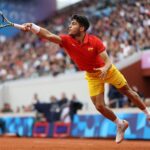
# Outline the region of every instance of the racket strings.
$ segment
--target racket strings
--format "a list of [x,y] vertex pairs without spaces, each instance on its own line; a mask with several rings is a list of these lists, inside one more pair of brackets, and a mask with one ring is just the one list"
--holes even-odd
[[0,13],[0,28],[2,28],[8,26],[12,26],[12,23],[5,18],[1,12]]

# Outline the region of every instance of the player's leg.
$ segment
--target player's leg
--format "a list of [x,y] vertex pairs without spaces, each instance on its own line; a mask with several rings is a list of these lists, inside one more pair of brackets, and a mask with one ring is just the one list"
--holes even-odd
[[86,78],[88,81],[88,86],[90,94],[90,96],[92,100],[93,103],[98,111],[104,116],[108,119],[114,122],[117,126],[118,131],[117,134],[116,138],[116,142],[119,143],[123,140],[124,136],[124,132],[125,130],[128,126],[128,122],[124,120],[120,120],[109,108],[105,106],[104,97],[104,81],[101,81],[98,76],[98,78],[96,78],[96,74],[92,75],[93,74],[88,74],[87,73]]
[[149,121],[150,119],[150,113],[143,102],[142,101],[138,94],[130,88],[126,80],[119,70],[113,65],[113,67],[112,71],[109,72],[107,78],[107,82],[110,83],[116,87],[121,93],[125,95],[134,103],[145,113]]
[[138,96],[137,92],[133,91],[129,85],[127,84],[122,87],[118,89],[121,93],[125,95],[139,108],[146,114],[148,120],[150,120],[150,113],[146,107],[144,103],[141,99],[139,95]]
[[116,115],[108,108],[105,106],[104,97],[104,83],[102,80],[101,82],[99,78],[96,78],[99,76],[96,76],[96,73],[87,73],[86,79],[88,80],[88,86],[91,99],[97,110],[103,115],[110,120],[113,121],[117,119]]
[[108,108],[106,106],[104,100],[104,93],[100,93],[102,94],[99,94],[95,96],[91,96],[91,99],[96,108],[101,114],[107,118],[112,121],[115,121],[117,118],[115,114]]
[[104,116],[108,119],[112,121],[117,124],[117,126],[122,124],[122,120],[121,120],[118,118],[117,117],[112,110],[108,108],[105,104],[104,99],[104,93],[101,93],[95,96],[91,96],[91,99],[93,103],[94,104],[96,109]]
[[117,131],[116,142],[119,143],[123,141],[124,137],[124,133],[128,126],[128,122],[124,120],[121,120],[118,118],[117,117],[112,110],[111,110],[107,107],[105,106],[104,97],[104,93],[100,93],[102,94],[99,94],[95,96],[91,96],[92,101],[94,104],[97,110],[104,116],[108,119],[114,122],[117,126]]

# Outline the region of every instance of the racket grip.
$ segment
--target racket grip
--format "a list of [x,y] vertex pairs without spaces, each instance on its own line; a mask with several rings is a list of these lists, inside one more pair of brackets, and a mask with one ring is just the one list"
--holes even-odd
[[14,23],[13,26],[18,29],[23,29],[25,27],[22,25]]

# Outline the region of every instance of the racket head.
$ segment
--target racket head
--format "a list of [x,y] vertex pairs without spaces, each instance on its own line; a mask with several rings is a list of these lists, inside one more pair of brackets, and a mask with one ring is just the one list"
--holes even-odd
[[13,26],[13,23],[8,20],[4,15],[1,10],[0,13],[0,29],[8,26]]

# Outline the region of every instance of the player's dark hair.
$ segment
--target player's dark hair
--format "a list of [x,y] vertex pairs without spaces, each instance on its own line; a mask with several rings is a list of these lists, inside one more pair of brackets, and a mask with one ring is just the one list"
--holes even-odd
[[76,20],[79,24],[85,28],[85,31],[89,28],[90,24],[87,18],[87,17],[79,15],[73,15],[71,19],[72,20]]

